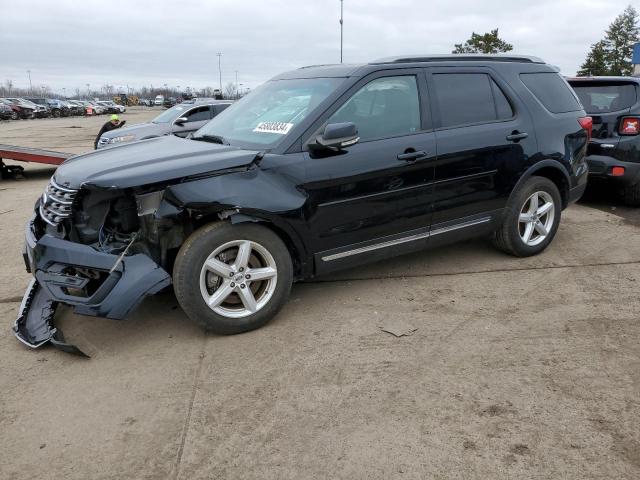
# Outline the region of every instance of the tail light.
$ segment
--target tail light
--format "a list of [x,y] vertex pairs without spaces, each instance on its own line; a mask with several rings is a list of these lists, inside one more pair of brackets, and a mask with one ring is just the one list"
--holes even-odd
[[587,131],[588,140],[591,140],[592,137],[593,121],[592,117],[588,116],[584,117],[578,118],[578,122],[583,129]]
[[619,132],[620,135],[636,135],[640,134],[640,118],[636,117],[624,117],[620,123]]

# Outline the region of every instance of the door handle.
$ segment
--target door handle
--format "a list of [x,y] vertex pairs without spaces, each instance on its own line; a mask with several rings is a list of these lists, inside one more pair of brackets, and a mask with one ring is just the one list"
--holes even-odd
[[511,134],[506,136],[506,140],[514,142],[518,142],[520,140],[528,138],[528,133],[525,132],[521,132],[515,131]]
[[397,155],[397,159],[403,161],[415,161],[425,159],[428,157],[428,153],[424,151],[415,151],[411,152],[408,152],[403,154],[399,154]]

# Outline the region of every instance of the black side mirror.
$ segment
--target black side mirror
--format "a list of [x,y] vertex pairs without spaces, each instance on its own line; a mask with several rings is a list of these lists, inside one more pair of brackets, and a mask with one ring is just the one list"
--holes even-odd
[[181,126],[185,123],[189,122],[187,117],[179,117],[179,118],[175,120],[175,124]]
[[[315,146],[317,148],[324,149],[339,150],[355,144],[359,141],[357,126],[351,122],[341,123],[329,124],[325,127],[324,132],[316,137]],[[313,144],[309,145],[313,147]]]

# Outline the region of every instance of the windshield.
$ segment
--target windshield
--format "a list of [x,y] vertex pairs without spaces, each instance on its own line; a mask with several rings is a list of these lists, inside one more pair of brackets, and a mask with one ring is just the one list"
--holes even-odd
[[272,148],[278,143],[297,125],[305,118],[343,82],[343,78],[313,78],[270,81],[264,84],[217,116],[193,135],[194,139],[210,137],[223,138],[225,143],[233,144],[248,148]]
[[615,112],[626,109],[636,103],[636,92],[635,85],[630,83],[611,84],[593,83],[587,83],[577,82],[572,85],[587,113],[595,114]]
[[181,105],[177,105],[165,111],[153,119],[151,123],[169,123],[180,117],[183,113],[187,111],[190,107],[185,106]]

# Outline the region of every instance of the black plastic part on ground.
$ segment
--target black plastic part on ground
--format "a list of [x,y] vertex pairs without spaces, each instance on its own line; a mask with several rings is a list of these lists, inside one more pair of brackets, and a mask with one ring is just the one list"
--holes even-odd
[[37,281],[33,279],[26,290],[13,330],[16,337],[23,343],[31,348],[38,348],[48,343],[65,352],[85,357],[89,357],[76,346],[66,343],[62,332],[54,326],[53,322],[57,304],[48,297]]

